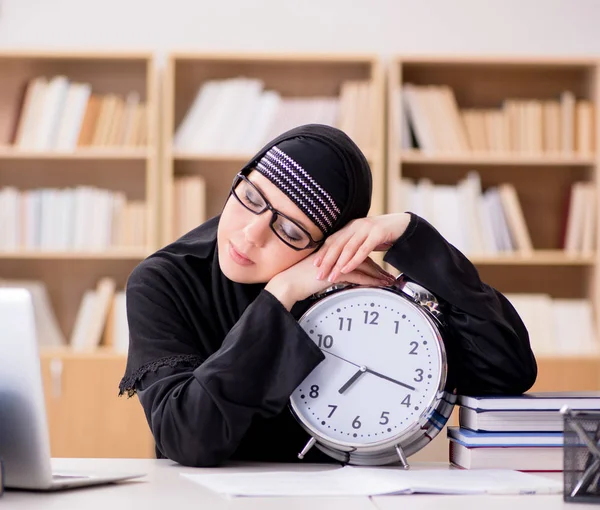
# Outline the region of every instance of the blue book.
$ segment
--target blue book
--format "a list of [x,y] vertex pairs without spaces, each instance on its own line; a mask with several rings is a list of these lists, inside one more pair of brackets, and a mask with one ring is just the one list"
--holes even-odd
[[447,437],[469,448],[486,447],[563,447],[563,432],[522,432],[518,433],[496,432],[479,432],[457,427],[448,427],[447,432]]
[[595,410],[600,410],[600,392],[542,392],[538,393],[528,393],[518,396],[458,396],[458,405],[479,411],[502,410],[532,410],[559,411],[563,406],[567,405],[572,409]]

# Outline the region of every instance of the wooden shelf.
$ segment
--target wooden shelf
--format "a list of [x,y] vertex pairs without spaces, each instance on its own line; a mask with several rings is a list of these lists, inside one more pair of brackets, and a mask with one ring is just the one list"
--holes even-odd
[[468,258],[476,265],[532,265],[542,266],[546,265],[551,266],[583,266],[594,265],[597,257],[593,254],[589,255],[571,255],[566,253],[562,250],[537,250],[530,255],[514,254],[509,253],[500,255],[473,255]]
[[148,249],[113,249],[102,251],[6,251],[0,251],[0,260],[63,260],[142,260],[151,254],[152,250]]
[[595,155],[584,156],[580,155],[542,154],[522,154],[518,153],[508,154],[480,153],[434,154],[428,155],[417,150],[402,152],[398,158],[398,164],[425,165],[474,165],[523,166],[592,166],[596,164]]
[[175,210],[173,198],[175,176],[198,175],[203,177],[206,190],[206,217],[211,217],[221,212],[223,204],[229,193],[231,183],[236,172],[255,155],[244,153],[192,153],[179,151],[173,144],[174,135],[193,103],[196,93],[203,84],[211,80],[225,80],[242,76],[261,80],[265,89],[275,91],[282,97],[339,97],[342,83],[353,80],[370,81],[373,85],[373,119],[371,128],[374,142],[367,145],[374,145],[363,151],[370,164],[373,176],[373,190],[371,214],[381,214],[385,212],[384,123],[384,95],[383,66],[375,55],[287,54],[278,53],[264,54],[246,54],[177,52],[169,55],[165,68],[162,105],[163,179],[162,244],[169,243],[175,239],[173,221]]
[[150,148],[93,148],[79,149],[73,152],[41,152],[20,150],[9,146],[2,146],[0,149],[0,160],[145,160],[154,155],[154,149]]

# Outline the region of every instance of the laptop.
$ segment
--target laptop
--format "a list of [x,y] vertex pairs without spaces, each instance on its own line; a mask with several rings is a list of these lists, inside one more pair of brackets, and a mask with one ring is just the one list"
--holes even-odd
[[52,473],[50,446],[37,340],[35,331],[34,312],[32,296],[25,288],[0,288],[0,457],[4,464],[5,488],[37,490],[54,490],[110,483],[144,476],[144,473],[115,473],[108,476],[104,473]]

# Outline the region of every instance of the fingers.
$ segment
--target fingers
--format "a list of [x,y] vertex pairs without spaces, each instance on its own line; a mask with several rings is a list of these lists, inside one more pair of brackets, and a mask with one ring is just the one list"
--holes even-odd
[[384,278],[380,277],[375,277],[370,274],[363,273],[362,271],[356,270],[344,276],[344,282],[351,283],[361,285],[382,286],[386,286],[390,284],[388,280]]
[[[395,277],[386,271],[378,265],[371,259],[367,258],[356,270],[373,277],[379,279],[383,281],[387,284],[391,284],[395,281]],[[344,274],[341,278],[345,278]]]
[[[317,275],[317,279],[323,279],[329,276],[328,281],[334,281],[330,274],[333,267],[336,263],[342,251],[351,238],[353,237],[351,233],[344,233],[340,232],[327,240],[322,248],[323,252],[316,260],[315,264],[319,266],[319,271]],[[316,262],[320,262],[318,265]]]

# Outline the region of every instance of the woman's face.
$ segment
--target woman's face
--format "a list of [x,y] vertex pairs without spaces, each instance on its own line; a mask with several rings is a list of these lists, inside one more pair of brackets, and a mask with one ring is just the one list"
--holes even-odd
[[[221,270],[230,280],[240,283],[266,283],[274,276],[292,266],[312,253],[315,249],[308,249],[297,251],[285,244],[271,229],[270,224],[272,213],[268,210],[258,215],[247,209],[232,195],[228,200],[224,208],[219,222],[217,239],[218,245],[218,257]],[[305,228],[314,240],[320,240],[323,236],[318,228],[286,195],[269,180],[258,172],[252,171],[247,177],[258,189],[275,210],[279,211]]]

